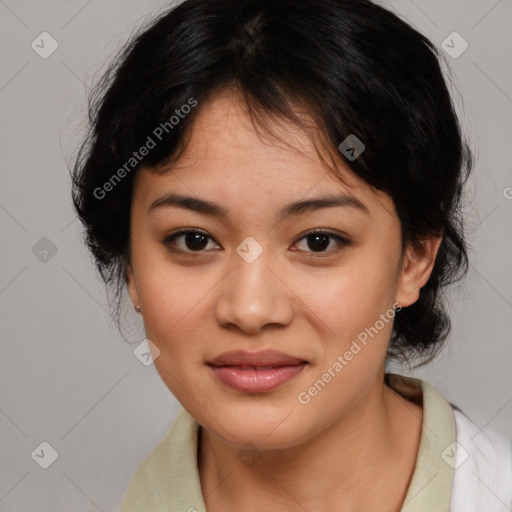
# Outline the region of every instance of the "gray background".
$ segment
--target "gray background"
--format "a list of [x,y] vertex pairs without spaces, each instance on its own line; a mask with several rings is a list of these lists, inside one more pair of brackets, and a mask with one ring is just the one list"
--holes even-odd
[[[0,224],[1,228],[0,309],[2,328],[0,367],[0,511],[116,511],[136,467],[169,429],[179,405],[163,384],[153,366],[145,367],[133,354],[134,347],[144,338],[141,320],[128,308],[132,346],[124,341],[109,318],[105,293],[81,241],[81,227],[72,210],[67,166],[84,131],[86,90],[139,23],[164,9],[168,3],[161,0],[87,1],[28,1],[0,0],[1,65],[0,69],[1,155]],[[390,370],[422,377],[463,410],[480,427],[493,429],[510,436],[512,421],[512,317],[511,226],[512,214],[511,131],[512,81],[510,20],[512,13],[511,0],[406,0],[384,3],[439,45],[454,31],[458,31],[470,45],[458,59],[447,57],[454,81],[453,93],[465,126],[473,142],[477,163],[467,190],[466,210],[471,266],[465,285],[451,291],[453,330],[448,344],[434,364],[417,371],[394,367]],[[51,56],[44,60],[30,46],[43,30],[49,32],[60,46]],[[30,455],[45,440],[58,452],[58,457],[48,469],[42,469]],[[54,254],[36,255],[42,237],[47,237],[58,251]]]

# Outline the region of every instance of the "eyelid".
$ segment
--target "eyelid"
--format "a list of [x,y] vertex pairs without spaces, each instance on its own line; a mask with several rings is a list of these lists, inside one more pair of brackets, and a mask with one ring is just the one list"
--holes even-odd
[[310,235],[318,233],[329,235],[335,238],[337,237],[347,244],[351,244],[352,242],[349,236],[345,233],[333,230],[326,228],[314,228],[309,230],[308,230],[298,236],[295,243],[300,240]]
[[220,246],[220,243],[207,232],[199,228],[185,228],[169,234],[164,236],[160,242],[170,251],[193,256],[199,256],[205,254],[204,250],[200,251],[185,251],[181,249],[172,248],[170,245],[172,241],[180,236],[185,235],[189,233],[196,233],[201,234],[208,238],[215,243]]
[[316,228],[309,230],[298,236],[294,244],[309,236],[317,233],[324,234],[338,241],[338,244],[336,248],[329,251],[313,252],[315,251],[304,251],[307,253],[307,257],[316,258],[326,258],[331,257],[339,253],[347,247],[353,245],[353,241],[345,234],[339,233],[326,228]]

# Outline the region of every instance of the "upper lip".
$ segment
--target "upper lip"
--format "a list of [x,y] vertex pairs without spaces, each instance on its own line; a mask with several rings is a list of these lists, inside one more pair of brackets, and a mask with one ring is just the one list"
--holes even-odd
[[256,352],[252,352],[237,350],[223,353],[206,363],[215,366],[227,366],[231,365],[236,366],[272,366],[295,365],[308,362],[303,359],[291,356],[282,352],[271,350],[264,350]]

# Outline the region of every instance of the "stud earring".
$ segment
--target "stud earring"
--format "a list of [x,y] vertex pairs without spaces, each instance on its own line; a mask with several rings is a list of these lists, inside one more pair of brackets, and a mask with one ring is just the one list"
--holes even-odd
[[138,305],[136,305],[135,308],[136,311],[140,313],[141,311],[141,307]]

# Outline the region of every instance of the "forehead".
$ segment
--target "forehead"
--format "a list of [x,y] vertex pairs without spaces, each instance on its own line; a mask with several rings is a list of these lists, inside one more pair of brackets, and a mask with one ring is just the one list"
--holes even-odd
[[[391,198],[385,194],[376,190],[358,177],[340,161],[336,164],[337,172],[343,180],[333,175],[318,154],[310,134],[294,124],[273,118],[269,124],[271,133],[253,123],[244,103],[234,92],[226,91],[202,105],[189,135],[185,149],[178,160],[165,172],[160,175],[144,168],[137,174],[136,195],[145,197],[144,203],[147,209],[158,194],[166,190],[178,190],[189,195],[208,196],[225,202],[236,201],[248,196],[268,198],[280,204],[306,197],[338,193],[348,194],[357,198],[370,209],[393,209]],[[312,129],[316,129],[311,121]],[[321,145],[316,146],[322,151]]]
[[[275,174],[276,179],[280,175],[287,179],[293,178],[294,182],[303,177],[307,179],[324,175],[327,170],[320,160],[310,134],[306,134],[299,126],[281,118],[264,118],[265,126],[262,126],[249,115],[245,102],[234,92],[227,90],[216,96],[210,101],[202,105],[190,135],[189,143],[175,170],[196,163],[210,172],[212,168],[220,167],[227,170],[236,170],[237,174],[244,173],[248,175]],[[308,119],[317,137],[320,135],[313,122]],[[208,160],[208,166],[203,162]]]

